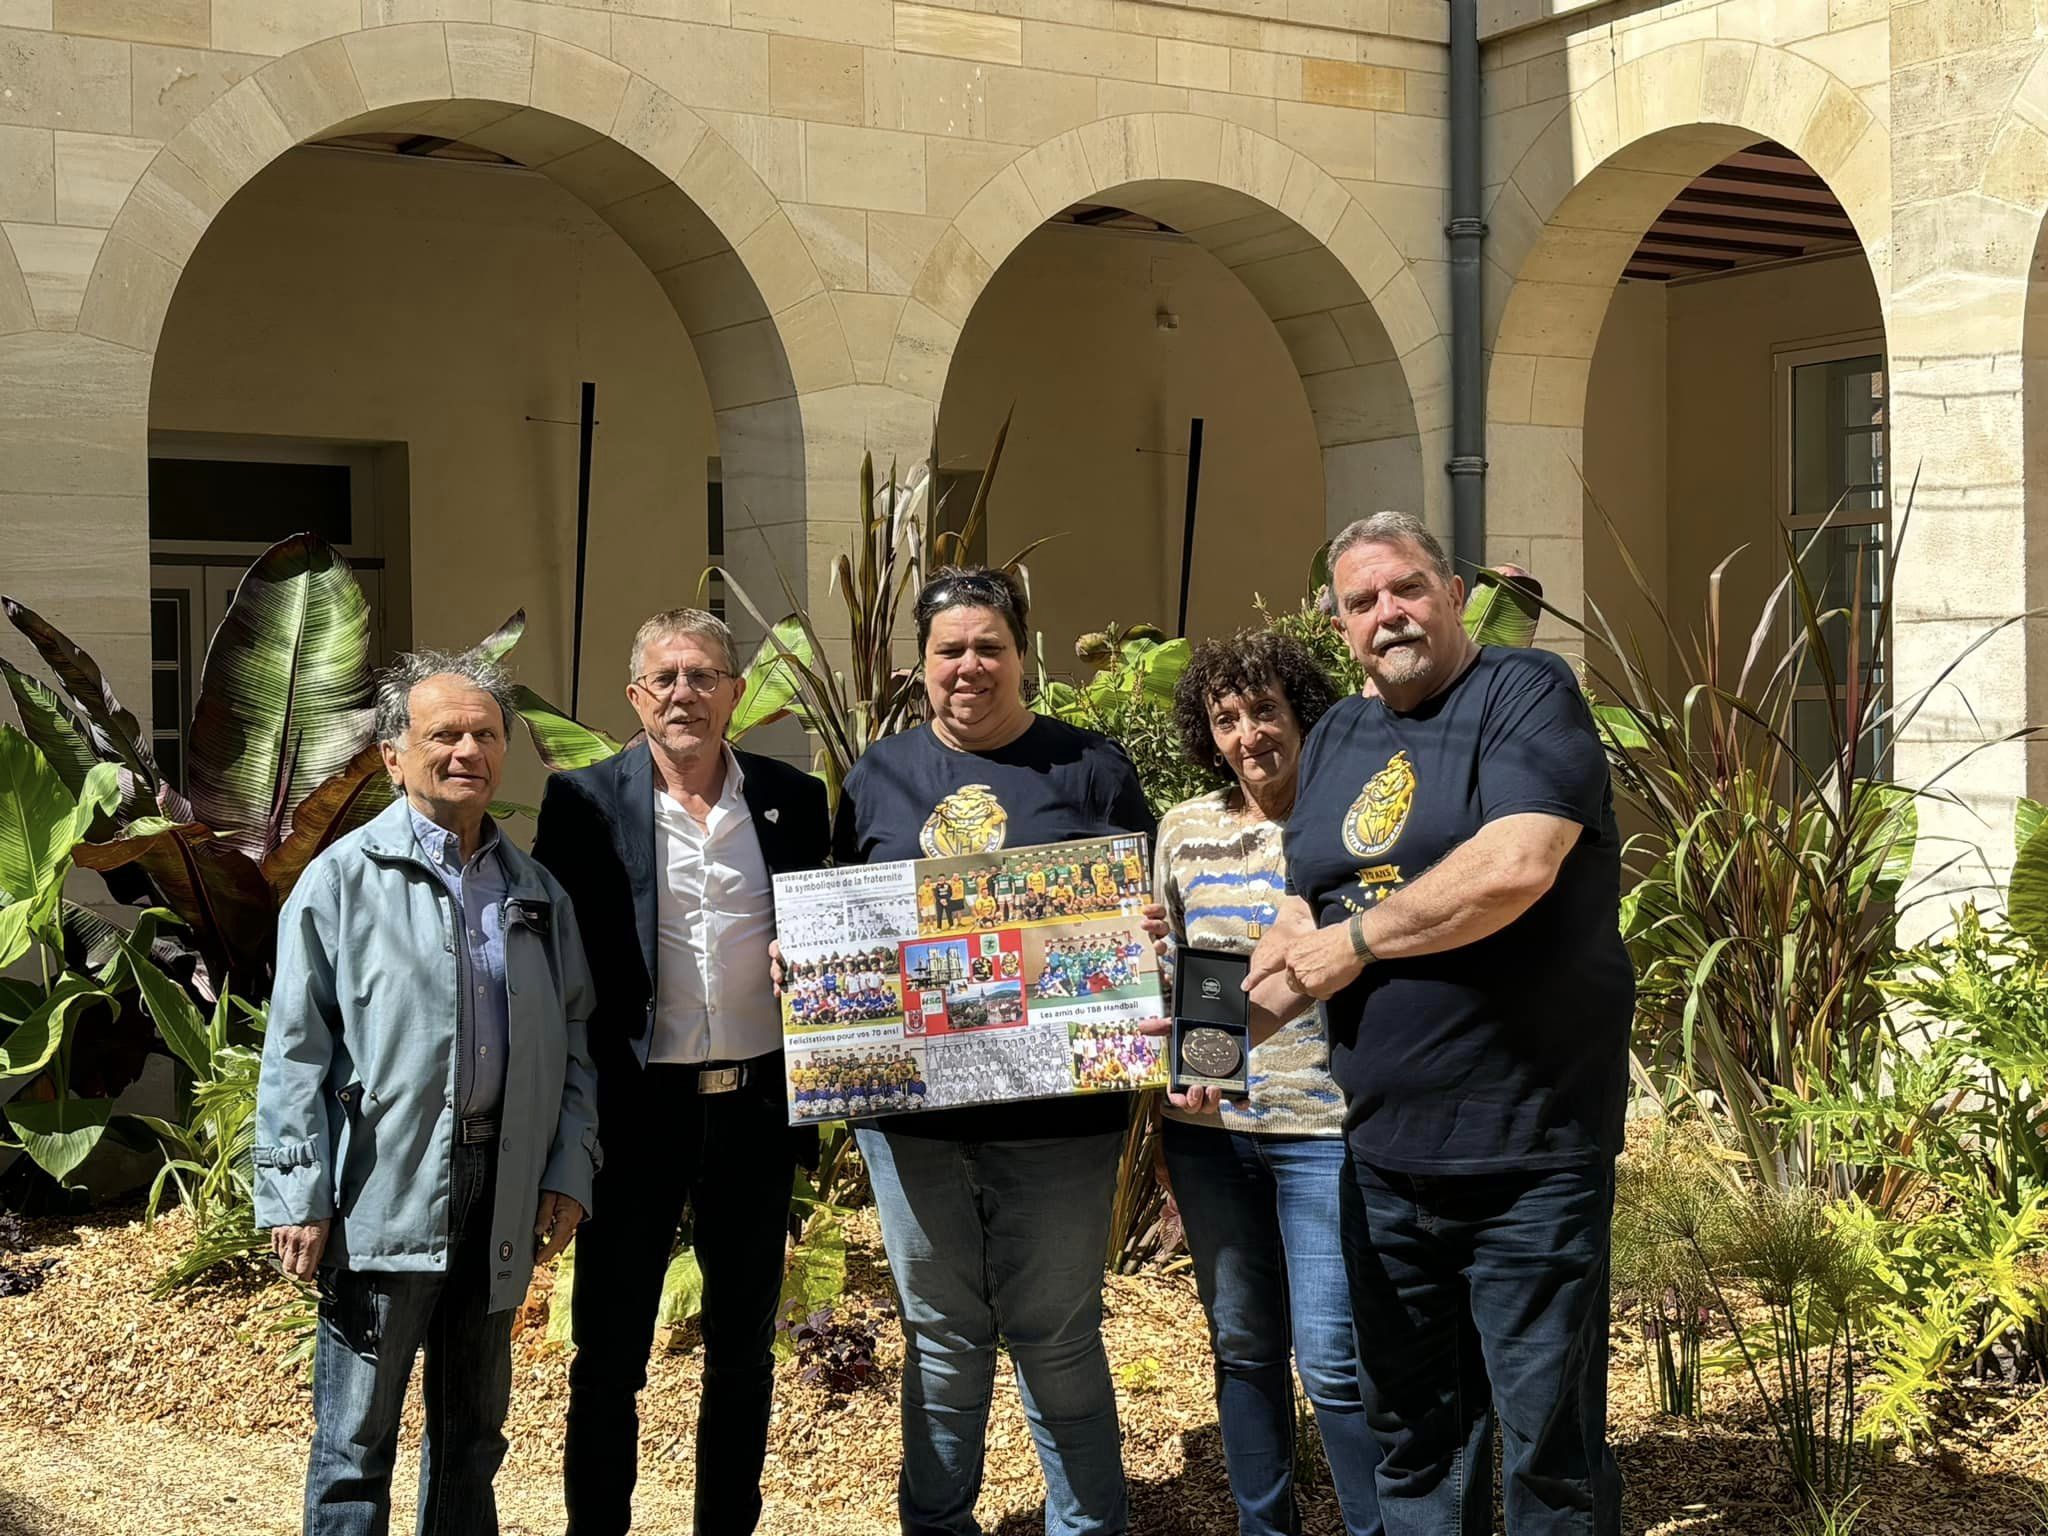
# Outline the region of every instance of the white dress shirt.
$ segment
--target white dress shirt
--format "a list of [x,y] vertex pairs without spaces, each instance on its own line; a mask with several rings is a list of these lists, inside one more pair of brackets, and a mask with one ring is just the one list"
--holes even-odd
[[768,946],[774,935],[772,884],[743,792],[743,773],[730,747],[726,747],[723,791],[703,826],[657,784],[654,795],[657,887],[657,954],[656,1007],[649,1061],[676,1063],[744,1060],[781,1048],[781,1023],[769,973]]

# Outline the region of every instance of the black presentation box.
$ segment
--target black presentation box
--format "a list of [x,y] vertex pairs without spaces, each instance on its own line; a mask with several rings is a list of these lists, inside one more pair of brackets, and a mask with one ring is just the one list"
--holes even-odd
[[[1248,1092],[1251,1042],[1248,1020],[1249,998],[1242,988],[1249,971],[1249,957],[1216,950],[1182,947],[1176,954],[1172,1022],[1169,1051],[1169,1087],[1176,1092],[1196,1085],[1216,1087],[1237,1095]],[[1226,1072],[1219,1057],[1235,1054]]]

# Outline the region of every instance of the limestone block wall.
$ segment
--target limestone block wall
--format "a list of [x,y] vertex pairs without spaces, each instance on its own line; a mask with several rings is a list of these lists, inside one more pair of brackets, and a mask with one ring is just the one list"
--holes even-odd
[[757,591],[773,592],[778,557],[815,600],[853,502],[860,451],[918,459],[929,449],[954,345],[983,285],[1026,233],[1073,201],[1091,197],[1176,209],[1289,332],[1333,488],[1396,474],[1435,506],[1447,425],[1443,213],[1445,9],[1435,0],[972,0],[937,6],[885,0],[661,0],[575,5],[543,0],[0,0],[0,518],[8,548],[6,587],[76,632],[144,705],[148,400],[154,350],[167,308],[213,217],[257,171],[294,144],[347,131],[402,130],[470,140],[535,166],[596,209],[657,276],[697,350],[714,409],[727,488],[728,560]]
[[[1538,21],[1516,4],[1482,6],[1485,96],[1484,166],[1489,183],[1486,288],[1491,359],[1488,384],[1489,554],[1540,570],[1582,573],[1584,428],[1588,373],[1615,284],[1642,234],[1687,181],[1756,138],[1776,138],[1827,178],[1853,219],[1884,294],[1891,225],[1886,7],[1826,0],[1727,0],[1707,5],[1682,1],[1656,8],[1582,7]],[[1582,595],[1575,585],[1558,589],[1572,607]]]
[[[1041,222],[1078,200],[1118,201],[1183,229],[1244,283],[1286,342],[1315,425],[1328,519],[1410,494],[1441,518],[1448,422],[1444,216],[1446,7],[1432,0],[592,0],[0,0],[0,515],[8,590],[53,614],[101,655],[140,706],[147,579],[146,450],[154,350],[167,308],[212,219],[255,173],[294,144],[348,130],[402,129],[470,140],[535,166],[600,213],[654,273],[703,364],[727,483],[729,561],[759,590],[773,592],[778,558],[814,600],[853,504],[860,451],[915,460],[929,449],[959,339],[994,272]],[[2039,0],[1670,0],[1664,4],[1491,0],[1484,6],[1491,557],[1532,564],[1565,606],[1578,602],[1584,567],[1583,457],[1587,376],[1614,280],[1641,230],[1687,178],[1755,136],[1779,139],[1826,176],[1863,237],[1888,332],[1898,506],[1916,477],[1914,530],[1899,576],[1899,695],[1929,692],[1901,747],[1901,768],[1929,774],[1960,746],[2013,734],[2048,702],[2039,623],[2017,621],[1944,678],[1966,636],[2039,603],[2047,575],[2028,513],[2048,477],[2036,406],[2048,362],[2039,232],[2048,198],[2048,23]],[[1994,849],[2014,791],[2048,792],[2040,750],[2008,740],[1957,771],[1954,822]]]
[[[2048,196],[2048,11],[2038,4],[1986,5],[1970,0],[1725,0],[1638,8],[1560,0],[1495,0],[1484,7],[1491,240],[1489,253],[1491,532],[1497,553],[1550,569],[1583,533],[1581,489],[1569,465],[1583,458],[1585,372],[1620,262],[1672,190],[1741,141],[1767,135],[1791,147],[1826,177],[1855,222],[1869,258],[1887,333],[1894,518],[1911,506],[1911,526],[1897,571],[1895,698],[1903,705],[1897,771],[1916,783],[1935,779],[1951,798],[1923,805],[1923,854],[1931,867],[1969,843],[1988,855],[1963,878],[1995,878],[2008,857],[2012,796],[2048,789],[2048,758],[2019,735],[2048,702],[2039,608],[2048,571],[2034,528],[2048,470],[2041,418],[2043,347],[2040,231]],[[2003,626],[1956,667],[1950,665],[1988,630]]]

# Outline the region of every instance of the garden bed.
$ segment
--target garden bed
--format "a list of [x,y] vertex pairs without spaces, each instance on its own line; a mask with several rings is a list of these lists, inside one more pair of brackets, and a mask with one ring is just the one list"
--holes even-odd
[[[32,1224],[21,1260],[54,1260],[37,1290],[0,1301],[0,1532],[53,1536],[294,1531],[311,1404],[302,1369],[288,1358],[291,1336],[271,1329],[289,1310],[293,1293],[256,1275],[153,1303],[146,1292],[189,1236],[182,1215],[148,1228],[119,1211],[71,1225]],[[1118,1380],[1137,1533],[1219,1536],[1236,1529],[1223,1476],[1200,1308],[1185,1270],[1109,1280],[1106,1343]],[[826,1535],[893,1532],[897,1374],[902,1356],[871,1211],[852,1221],[848,1290],[841,1313],[878,1322],[875,1384],[841,1397],[799,1379],[795,1361],[780,1368],[762,1530]],[[1704,1418],[1688,1423],[1655,1416],[1636,1364],[1636,1344],[1625,1313],[1616,1323],[1612,1425],[1627,1482],[1627,1532],[1775,1536],[1784,1529],[1781,1479],[1759,1403],[1736,1378],[1709,1378]],[[2039,1492],[2048,1469],[2048,1396],[1992,1390],[1966,1396],[1941,1447],[1881,1467],[1858,1536],[2037,1536],[2048,1529]],[[541,1277],[521,1321],[508,1461],[498,1483],[507,1533],[560,1530],[559,1464],[568,1357],[546,1341],[547,1276]],[[673,1352],[657,1352],[643,1404],[642,1529],[687,1530],[699,1356],[685,1327]],[[1004,1381],[991,1425],[981,1520],[992,1534],[1026,1536],[1042,1522],[1036,1456],[1013,1389]],[[1342,1530],[1326,1489],[1310,1498],[1307,1530],[1321,1536]],[[410,1506],[411,1455],[400,1465],[401,1504]],[[407,1445],[418,1435],[415,1395]]]

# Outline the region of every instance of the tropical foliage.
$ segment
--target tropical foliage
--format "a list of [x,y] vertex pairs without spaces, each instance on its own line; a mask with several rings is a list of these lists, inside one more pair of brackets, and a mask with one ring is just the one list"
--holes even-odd
[[78,849],[81,867],[141,875],[116,889],[174,912],[201,963],[196,977],[203,996],[268,997],[278,906],[310,859],[336,837],[367,819],[389,794],[371,735],[372,687],[367,604],[345,561],[309,534],[275,545],[252,565],[207,652],[190,732],[184,792],[163,779],[134,715],[121,704],[95,661],[40,615],[9,599],[5,614],[37,649],[59,685],[53,689],[0,662],[24,727],[74,792],[95,763],[113,766],[120,789],[113,836]]
[[10,727],[0,726],[0,957],[0,965],[34,964],[38,983],[0,982],[0,1080],[25,1079],[5,1108],[13,1142],[59,1182],[75,1171],[105,1134],[118,1086],[72,1070],[84,1033],[118,1028],[128,1013],[125,950],[118,951],[97,969],[71,966],[62,925],[65,903],[62,891],[77,849],[97,820],[112,810],[120,794],[114,768],[99,764],[82,775],[79,790],[71,790],[36,745]]
[[[1932,857],[1919,832],[1919,806],[1946,797],[1941,772],[1908,784],[1882,778],[1889,746],[1988,629],[1925,690],[1887,700],[1889,612],[1860,602],[1825,609],[1789,540],[1785,574],[1747,637],[1725,632],[1717,567],[1696,630],[1681,635],[1637,576],[1661,627],[1649,647],[1582,623],[1614,778],[1637,823],[1622,922],[1639,974],[1638,1080],[1708,1141],[1692,1155],[1720,1178],[1686,1177],[1663,1150],[1638,1151],[1624,1163],[1616,1219],[1616,1272],[1636,1299],[1666,1409],[1691,1411],[1702,1360],[1744,1368],[1761,1395],[1811,1528],[1841,1528],[1880,1446],[1939,1433],[1949,1390],[1968,1373],[2039,1381],[2048,1367],[2048,1106],[2041,1094],[2048,1063],[2048,847],[2039,806],[2018,806],[2018,857],[2004,917],[1963,906],[1943,938],[1900,951],[1894,922],[1965,856]],[[1699,1298],[1705,1293],[1725,1342],[1703,1344]]]
[[[1940,774],[1912,784],[1886,780],[1887,751],[1933,690],[1888,700],[1887,612],[1824,607],[1789,545],[1785,575],[1746,636],[1725,623],[1719,567],[1692,629],[1674,624],[1637,574],[1660,629],[1645,641],[1560,613],[1588,642],[1587,674],[1631,826],[1623,926],[1639,976],[1637,1083],[1663,1105],[1667,1130],[1621,1165],[1614,1274],[1640,1325],[1645,1369],[1666,1412],[1695,1415],[1708,1372],[1742,1372],[1761,1399],[1804,1511],[1838,1525],[1883,1446],[1940,1435],[1956,1383],[1970,1377],[2048,1380],[2048,815],[2022,801],[2012,884],[1983,909],[1966,904],[1939,938],[1901,950],[1893,922],[1966,854],[1929,856],[1918,810],[1945,795]],[[367,608],[345,562],[308,535],[276,545],[253,566],[206,658],[182,787],[165,782],[139,726],[91,657],[35,612],[8,601],[6,614],[43,657],[54,686],[0,662],[24,729],[0,728],[0,963],[32,979],[0,981],[0,1078],[18,1089],[5,1111],[11,1141],[62,1183],[109,1133],[147,1140],[164,1151],[148,1207],[186,1206],[197,1237],[166,1288],[262,1247],[251,1213],[252,1112],[277,908],[308,861],[389,799],[371,735]],[[726,572],[727,590],[766,630],[732,734],[793,714],[813,735],[819,772],[834,791],[868,744],[923,721],[923,685],[903,606],[931,571],[960,559],[983,523],[995,459],[966,511],[931,507],[929,478],[862,471],[860,519],[829,580],[851,640],[827,647],[786,580],[778,623]],[[1039,647],[1033,707],[1119,739],[1159,810],[1216,782],[1182,757],[1170,706],[1189,646],[1140,623],[1082,637],[1074,678],[1052,674]],[[782,1297],[779,1347],[838,1390],[871,1378],[872,1327],[841,1316],[848,1210],[863,1197],[860,1163],[844,1123],[825,1126],[822,1160],[792,1191],[796,1254]],[[1157,1118],[1146,1104],[1125,1138],[1108,1266],[1129,1270],[1172,1248],[1176,1213],[1152,1173]],[[1529,586],[1480,572],[1465,617],[1488,643],[1530,644],[1542,605]],[[519,713],[549,767],[580,767],[622,747],[525,690]],[[1321,605],[1327,569],[1316,567],[1309,597],[1260,621],[1309,645],[1344,692],[1361,676]],[[178,1065],[176,1113],[123,1118],[112,1107],[153,1044]],[[63,898],[72,867],[96,869],[140,914],[127,933]],[[685,1239],[665,1279],[661,1317],[678,1328],[702,1306],[702,1274]],[[566,1329],[574,1248],[559,1268],[550,1330]],[[525,632],[517,613],[477,646],[502,658]]]
[[1220,780],[1205,766],[1187,760],[1173,716],[1174,691],[1189,662],[1192,650],[1187,639],[1167,639],[1154,625],[1136,624],[1125,630],[1113,624],[1081,637],[1075,645],[1076,657],[1093,669],[1093,676],[1077,684],[1050,676],[1046,670],[1041,637],[1032,706],[1037,712],[1097,731],[1119,742],[1132,759],[1154,814],[1216,787]]
[[1893,955],[1893,923],[1961,854],[1915,876],[1919,804],[1944,795],[1940,773],[1916,784],[1890,783],[1875,772],[1940,680],[1894,705],[1887,698],[1889,607],[1824,609],[1796,546],[1787,538],[1784,572],[1745,638],[1729,631],[1721,598],[1728,560],[1711,572],[1697,627],[1687,632],[1671,621],[1656,590],[1621,552],[1659,627],[1650,637],[1617,636],[1594,609],[1592,622],[1558,614],[1587,641],[1587,668],[1618,797],[1636,828],[1625,857],[1631,880],[1621,917],[1638,976],[1638,1043],[1646,1080],[1669,1105],[1700,1098],[1764,1178],[1780,1188],[1852,1193],[1854,1172],[1817,1155],[1810,1127],[1775,1113],[1781,1094],[1808,1103],[1842,1085],[1872,1081],[1886,1043],[1886,1002],[1874,981]]
[[[851,549],[832,562],[828,594],[839,599],[848,639],[829,646],[822,640],[789,572],[777,561],[776,574],[790,613],[777,623],[732,572],[720,566],[706,570],[704,584],[716,576],[767,635],[758,665],[769,674],[759,686],[792,711],[815,741],[815,765],[835,806],[846,775],[871,743],[922,723],[926,713],[921,658],[906,641],[906,606],[933,574],[964,562],[985,522],[987,502],[1009,428],[1007,418],[998,431],[973,500],[964,511],[932,500],[933,478],[922,464],[900,479],[894,463],[878,486],[872,455],[863,455]],[[1027,559],[1043,539],[1013,554],[1002,566],[1029,586]]]
[[1664,1414],[1691,1418],[1699,1413],[1705,1342],[1713,1301],[1712,1277],[1726,1268],[1731,1255],[1739,1187],[1734,1170],[1717,1160],[1711,1140],[1667,1123],[1654,1142],[1622,1162],[1618,1169],[1612,1240],[1613,1279],[1618,1293],[1636,1308],[1645,1374]]

